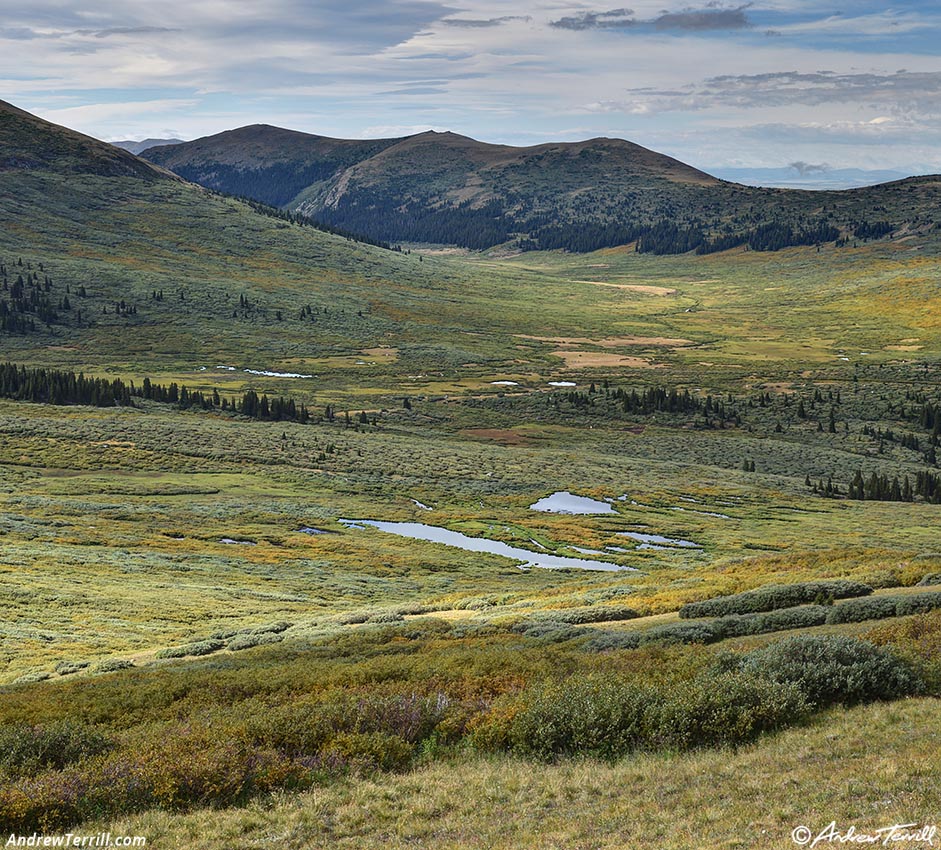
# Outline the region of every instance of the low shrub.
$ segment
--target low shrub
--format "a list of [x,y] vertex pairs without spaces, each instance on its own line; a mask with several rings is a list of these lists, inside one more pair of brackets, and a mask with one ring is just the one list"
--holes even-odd
[[916,667],[925,683],[926,691],[936,696],[941,696],[941,610],[935,610],[929,613],[920,614],[911,618],[883,624],[871,629],[865,637],[876,645],[888,646],[908,660]]
[[47,671],[35,671],[21,675],[11,683],[15,685],[24,684],[30,684],[45,681],[52,677],[51,673]]
[[108,659],[99,663],[93,668],[93,672],[100,673],[108,673],[131,668],[135,666],[131,661],[124,659]]
[[782,683],[797,685],[810,703],[818,708],[840,703],[845,705],[904,697],[918,692],[922,685],[913,667],[894,653],[863,640],[841,636],[817,636],[803,635],[789,637],[746,654],[740,665],[744,672]]
[[373,614],[369,616],[366,622],[373,624],[398,623],[404,622],[404,618],[403,615],[395,611],[387,611]]
[[941,592],[926,592],[922,593],[906,595],[897,597],[896,612],[896,616],[904,616],[925,613],[936,609],[941,608]]
[[236,635],[233,639],[228,642],[227,647],[230,651],[238,651],[262,645],[266,645],[281,642],[283,639],[283,635],[269,632],[261,632],[263,633],[251,632],[253,633]]
[[797,583],[788,585],[771,585],[743,593],[685,604],[680,608],[679,615],[681,619],[691,619],[763,612],[831,600],[865,596],[872,593],[872,587],[855,581],[841,580]]
[[63,720],[46,725],[16,724],[0,727],[0,770],[11,776],[30,775],[44,769],[60,769],[67,765],[107,751],[112,745],[108,737],[92,727],[71,721]]
[[375,612],[365,611],[351,611],[349,612],[343,612],[334,616],[333,621],[340,625],[358,625],[366,623]]
[[509,749],[523,755],[545,759],[564,754],[587,754],[606,759],[616,759],[637,749],[688,749],[702,746],[745,743],[763,732],[781,728],[806,716],[808,706],[796,685],[777,683],[736,673],[727,673],[661,688],[650,688],[610,675],[593,675],[537,684],[514,699],[498,703],[474,732],[474,743],[481,748]]
[[62,661],[55,665],[55,672],[61,676],[70,675],[81,671],[89,667],[89,662],[85,661],[81,661],[77,662],[73,661]]
[[833,607],[828,615],[827,624],[835,624],[880,619],[923,613],[941,607],[941,592],[927,592],[923,593],[872,597],[865,599],[852,600]]
[[774,731],[802,720],[810,712],[810,706],[800,689],[792,683],[770,681],[761,676],[729,672],[699,677],[670,695],[661,707],[657,744],[675,749],[687,749],[704,746],[743,744],[753,740],[763,733]]
[[161,659],[178,658],[193,656],[204,656],[218,651],[226,647],[225,641],[214,639],[209,639],[175,647],[171,647],[160,650],[155,653],[155,658]]
[[699,623],[679,623],[662,625],[647,630],[640,633],[640,646],[655,644],[664,645],[701,643],[706,644],[720,640],[722,636],[715,626],[716,621]]
[[541,640],[547,642],[560,642],[581,637],[588,633],[586,629],[577,627],[561,621],[550,619],[542,619],[534,620],[526,619],[514,625],[512,630],[528,638]]
[[275,634],[279,634],[290,628],[293,624],[286,621],[279,621],[274,623],[260,626],[253,628],[250,633],[254,635],[259,635],[272,633]]
[[598,631],[591,638],[582,645],[583,650],[591,652],[599,652],[613,650],[637,649],[640,645],[641,632],[635,631]]
[[410,766],[415,750],[414,745],[396,735],[379,732],[362,733],[356,732],[347,732],[335,736],[323,750],[322,754],[325,759],[339,762],[357,772],[378,770],[387,771],[402,771]]
[[829,606],[810,605],[752,614],[731,615],[707,621],[672,623],[636,632],[607,632],[597,635],[585,643],[584,648],[589,651],[600,651],[610,649],[635,649],[641,646],[687,644],[710,644],[729,638],[824,625],[831,610]]
[[735,615],[719,618],[711,623],[718,639],[819,626],[824,624],[831,609],[829,606],[815,605],[808,605],[755,614]]
[[152,741],[129,752],[114,752],[93,761],[87,766],[73,765],[61,770],[25,775],[0,787],[0,819],[7,829],[21,833],[62,831],[82,821],[160,806],[172,809],[242,803],[252,795],[279,787],[301,787],[310,781],[311,769],[269,751],[249,748],[240,742],[215,738],[209,730],[184,726],[170,730],[162,740]]
[[592,676],[539,684],[522,695],[519,710],[513,714],[507,736],[509,748],[521,754],[545,758],[564,753],[577,753],[606,758],[616,758],[652,740],[654,736],[662,694],[623,682],[612,676]]
[[928,573],[918,582],[918,586],[928,586],[941,585],[941,573]]
[[539,618],[551,619],[555,621],[572,625],[576,625],[610,621],[623,621],[633,619],[641,615],[635,610],[624,606],[591,606],[565,609],[551,610],[540,612],[533,616]]
[[409,622],[398,630],[400,635],[410,640],[419,640],[448,637],[452,636],[452,624],[448,621],[440,618],[430,617],[420,617]]

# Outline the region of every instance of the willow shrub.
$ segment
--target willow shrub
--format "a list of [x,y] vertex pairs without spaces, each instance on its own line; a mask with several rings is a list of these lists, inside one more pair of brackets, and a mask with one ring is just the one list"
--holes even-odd
[[911,664],[890,650],[856,638],[835,635],[821,636],[801,635],[787,638],[748,653],[741,661],[741,672],[766,678],[776,683],[796,685],[815,709],[835,704],[849,705],[880,700],[891,700],[917,693],[924,687],[921,679]]
[[681,619],[691,619],[763,612],[829,600],[866,596],[873,592],[873,587],[856,581],[842,580],[830,580],[782,585],[770,585],[750,591],[686,604],[680,608],[679,615]]
[[474,742],[483,749],[508,749],[520,754],[544,759],[567,754],[589,755],[612,760],[636,750],[687,749],[702,746],[745,743],[764,732],[790,725],[805,716],[809,707],[797,687],[737,673],[725,673],[653,689],[606,673],[537,684],[514,699],[499,700],[474,732]]

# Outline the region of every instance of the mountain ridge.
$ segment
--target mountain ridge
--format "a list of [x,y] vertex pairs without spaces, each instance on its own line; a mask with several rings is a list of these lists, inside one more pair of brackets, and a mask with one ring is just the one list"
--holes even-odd
[[128,151],[133,154],[139,155],[144,151],[154,147],[172,145],[183,143],[184,140],[178,139],[168,139],[148,138],[140,141],[128,140],[123,140],[108,142],[113,146],[121,148]]
[[746,245],[756,250],[902,235],[934,224],[928,211],[938,206],[939,191],[930,177],[856,190],[815,191],[747,186],[723,180],[666,155],[623,139],[600,137],[573,142],[547,142],[529,146],[494,145],[452,132],[429,131],[398,138],[344,141],[258,123],[176,146],[151,148],[144,157],[209,188],[258,200],[345,230],[388,242],[450,244],[478,250],[504,244],[521,249],[559,249],[584,251],[635,243],[639,250],[655,253],[712,252]]

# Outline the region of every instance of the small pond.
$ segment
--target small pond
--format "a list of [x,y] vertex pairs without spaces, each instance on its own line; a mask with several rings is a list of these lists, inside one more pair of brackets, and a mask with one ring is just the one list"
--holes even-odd
[[633,569],[607,562],[559,556],[548,553],[535,552],[512,546],[503,542],[470,536],[443,528],[420,523],[338,519],[340,523],[351,529],[363,529],[370,527],[403,537],[439,543],[468,551],[481,552],[502,556],[521,563],[526,566],[553,569],[568,568],[609,571],[630,570]]
[[611,514],[616,512],[612,505],[606,502],[575,495],[567,491],[560,491],[552,494],[539,500],[530,506],[531,510],[554,513],[585,515],[600,514]]
[[656,546],[701,549],[700,545],[691,541],[680,539],[671,538],[654,534],[646,534],[635,532],[618,532],[618,536],[623,536],[636,541],[643,545],[636,548],[652,548]]

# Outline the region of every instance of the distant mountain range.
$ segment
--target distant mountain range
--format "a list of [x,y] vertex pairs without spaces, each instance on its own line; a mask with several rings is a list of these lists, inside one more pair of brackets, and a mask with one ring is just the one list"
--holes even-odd
[[192,141],[147,148],[142,159],[125,150],[51,124],[0,101],[0,171],[31,170],[185,180],[280,209],[272,212],[309,218],[321,224],[377,242],[451,244],[479,250],[501,245],[513,250],[558,249],[584,251],[629,244],[641,252],[664,254],[694,251],[705,253],[741,248],[764,251],[790,246],[923,236],[940,232],[936,220],[941,202],[941,177],[918,177],[843,192],[751,187],[717,178],[677,160],[623,140],[603,138],[522,148],[488,144],[451,133],[424,133],[400,138],[365,140],[335,139],[262,125],[251,126]]
[[838,189],[858,188],[905,179],[911,174],[895,170],[834,169],[825,166],[798,167],[790,166],[777,168],[751,168],[717,167],[709,171],[721,179],[750,186],[807,189]]
[[128,151],[136,155],[138,155],[152,147],[180,144],[183,140],[175,139],[160,139],[150,138],[140,141],[134,141],[128,140],[111,142],[110,144]]
[[[230,194],[246,196],[371,238],[397,242],[454,244],[477,250],[507,244],[516,248],[585,251],[630,243],[653,253],[710,252],[746,245],[757,251],[834,241],[844,242],[924,231],[933,227],[939,185],[936,178],[920,178],[846,192],[763,188],[758,184],[789,179],[817,188],[854,181],[861,173],[846,170],[823,173],[821,167],[726,171],[724,180],[664,155],[620,139],[598,138],[576,143],[552,143],[523,148],[488,144],[455,134],[428,132],[401,138],[345,141],[262,125],[255,125],[180,144],[150,148],[142,155],[187,179]],[[897,177],[892,171],[873,176]]]

